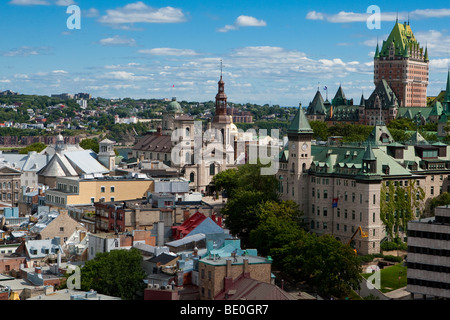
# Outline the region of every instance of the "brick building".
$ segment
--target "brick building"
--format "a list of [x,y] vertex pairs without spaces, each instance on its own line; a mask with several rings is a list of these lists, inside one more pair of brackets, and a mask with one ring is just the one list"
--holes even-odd
[[429,78],[429,60],[427,48],[422,48],[414,35],[408,21],[402,24],[397,21],[388,38],[383,43],[381,49],[377,46],[374,58],[374,83],[376,87],[384,78],[387,82],[394,92],[402,107],[423,107],[427,106],[427,89]]

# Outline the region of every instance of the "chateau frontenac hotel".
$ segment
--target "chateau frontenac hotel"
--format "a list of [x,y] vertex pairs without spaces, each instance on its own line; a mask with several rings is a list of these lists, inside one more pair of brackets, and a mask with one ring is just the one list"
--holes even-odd
[[[375,88],[369,97],[360,96],[359,105],[351,99],[347,99],[341,85],[331,101],[324,100],[319,88],[305,112],[308,120],[319,120],[324,121],[330,126],[339,123],[374,125],[382,120],[386,125],[391,121],[400,118],[419,119],[422,124],[429,123],[438,123],[443,112],[448,113],[448,106],[449,100],[448,89],[444,101],[438,98],[427,102],[427,89],[429,82],[429,56],[428,49],[420,44],[415,37],[408,22],[401,23],[397,21],[387,39],[383,41],[382,45],[377,44],[374,57],[374,73],[373,77]],[[444,135],[441,130],[438,135]]]
[[[426,90],[428,85],[429,68],[428,49],[420,46],[408,23],[397,23],[388,38],[383,43],[381,47],[377,46],[374,58],[374,92],[366,99],[362,96],[359,105],[354,105],[352,100],[348,100],[340,86],[332,102],[324,101],[319,89],[307,109],[300,107],[288,130],[288,142],[280,154],[280,169],[276,175],[282,199],[295,201],[299,206],[308,229],[318,234],[331,234],[345,243],[349,243],[361,254],[379,253],[381,243],[399,238],[406,241],[407,220],[417,220],[424,216],[428,201],[444,192],[450,192],[450,167],[449,146],[441,142],[429,143],[416,131],[408,141],[395,141],[387,127],[389,121],[403,117],[419,120],[423,123],[434,122],[439,124],[440,136],[447,134],[441,127],[447,125],[450,114],[450,71],[447,77],[447,86],[441,102],[436,99],[428,107]],[[310,125],[311,120],[325,121],[330,125],[337,123],[367,124],[374,127],[368,139],[354,144],[335,143],[331,140],[324,144],[316,144],[313,140],[313,132]]]

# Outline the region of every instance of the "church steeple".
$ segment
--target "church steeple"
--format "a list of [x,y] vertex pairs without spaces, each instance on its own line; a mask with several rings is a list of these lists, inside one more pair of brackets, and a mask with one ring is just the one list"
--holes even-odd
[[450,112],[450,68],[448,72],[447,79],[446,90],[443,102],[444,110],[446,112]]
[[231,123],[230,119],[227,115],[227,96],[224,89],[225,84],[223,80],[222,74],[222,70],[221,73],[220,79],[218,83],[218,92],[216,96],[216,104],[215,115],[213,119],[214,124],[215,123],[222,123],[227,124]]

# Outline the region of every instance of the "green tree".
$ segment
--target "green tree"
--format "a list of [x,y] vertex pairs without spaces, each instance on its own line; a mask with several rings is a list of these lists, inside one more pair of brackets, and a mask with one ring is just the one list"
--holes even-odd
[[79,143],[80,147],[81,147],[86,150],[91,150],[95,152],[95,153],[99,153],[99,143],[97,139],[93,138],[94,139],[89,138],[88,139],[84,139]]
[[317,291],[322,296],[327,298],[334,296],[339,298],[347,296],[351,290],[355,290],[359,289],[361,267],[359,259],[351,247],[344,244],[330,235],[317,236],[316,234],[303,233],[303,236],[299,240],[292,242],[284,247],[277,250],[277,256],[281,260],[280,263],[287,274],[298,281],[305,281],[309,286]]
[[92,260],[87,261],[85,265],[81,269],[81,289],[85,291],[93,289],[100,293],[117,297],[127,300],[135,299],[137,295],[141,294],[145,287],[144,280],[146,276],[141,266],[142,257],[140,253],[137,249],[133,248],[129,250],[113,250],[109,252],[100,253]]
[[230,198],[237,192],[244,190],[255,191],[261,191],[267,194],[265,198],[269,199],[278,200],[278,195],[277,191],[278,183],[274,175],[261,175],[261,170],[264,166],[259,163],[257,164],[245,164],[240,166],[236,169],[229,169],[221,172],[214,176],[213,180],[217,191],[226,190]]
[[319,139],[322,141],[327,141],[328,137],[330,136],[328,128],[328,126],[325,122],[315,120],[317,121],[310,121],[310,125],[314,133],[313,138],[318,139]]
[[273,249],[280,248],[299,238],[301,233],[301,218],[302,214],[298,208],[298,205],[292,201],[284,201],[278,202],[272,201],[268,201],[259,205],[256,211],[256,213],[258,224],[256,228],[250,231],[250,244],[258,249],[258,251],[263,255],[273,255]]
[[400,231],[407,230],[407,223],[414,219],[414,213],[416,209],[422,208],[424,204],[425,192],[421,187],[417,186],[415,180],[408,180],[408,186],[401,186],[396,183],[398,182],[391,181],[388,186],[385,181],[382,184],[380,194],[380,218],[386,228],[386,231],[390,239],[394,239],[398,237]]
[[436,207],[450,205],[450,193],[446,192],[443,192],[443,193],[436,197],[431,199],[427,205],[428,209],[430,215],[434,215],[434,211]]
[[44,143],[38,142],[27,146],[27,147],[21,149],[19,153],[20,154],[27,154],[30,152],[35,151],[38,153],[42,151],[47,147]]

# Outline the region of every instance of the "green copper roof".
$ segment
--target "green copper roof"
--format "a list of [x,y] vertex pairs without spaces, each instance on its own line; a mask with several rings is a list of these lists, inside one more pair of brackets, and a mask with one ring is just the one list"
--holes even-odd
[[332,105],[334,106],[343,105],[347,105],[347,100],[344,93],[342,88],[341,85],[340,85],[335,95],[335,96],[332,100]]
[[325,115],[327,111],[325,107],[324,101],[322,96],[319,90],[318,90],[315,95],[312,102],[311,102],[306,111],[308,115],[316,115],[320,114],[321,115]]
[[313,131],[306,117],[302,108],[303,107],[299,107],[298,111],[291,123],[289,129],[288,128],[288,133],[312,133]]
[[363,157],[363,160],[376,160],[376,158],[374,154],[371,146],[369,142],[369,145],[367,147]]
[[379,50],[379,46],[377,42],[377,45],[374,58],[379,58],[380,56]]
[[[403,24],[397,22],[391,32],[387,40],[383,41],[383,44],[379,54],[380,57],[385,57],[389,56],[390,49],[392,44],[394,47],[394,56],[404,56],[409,49],[419,47],[419,44],[416,39],[409,25],[405,23]],[[423,48],[418,49],[423,52]]]
[[433,105],[432,108],[431,113],[430,111],[429,116],[440,116],[443,110],[443,108],[442,104],[438,101],[436,100]]
[[[446,92],[444,98],[444,102],[450,103],[450,69],[448,72],[446,88]],[[448,109],[447,111],[449,111]]]
[[424,57],[424,61],[428,62],[429,60],[428,54],[428,50],[426,46]]

